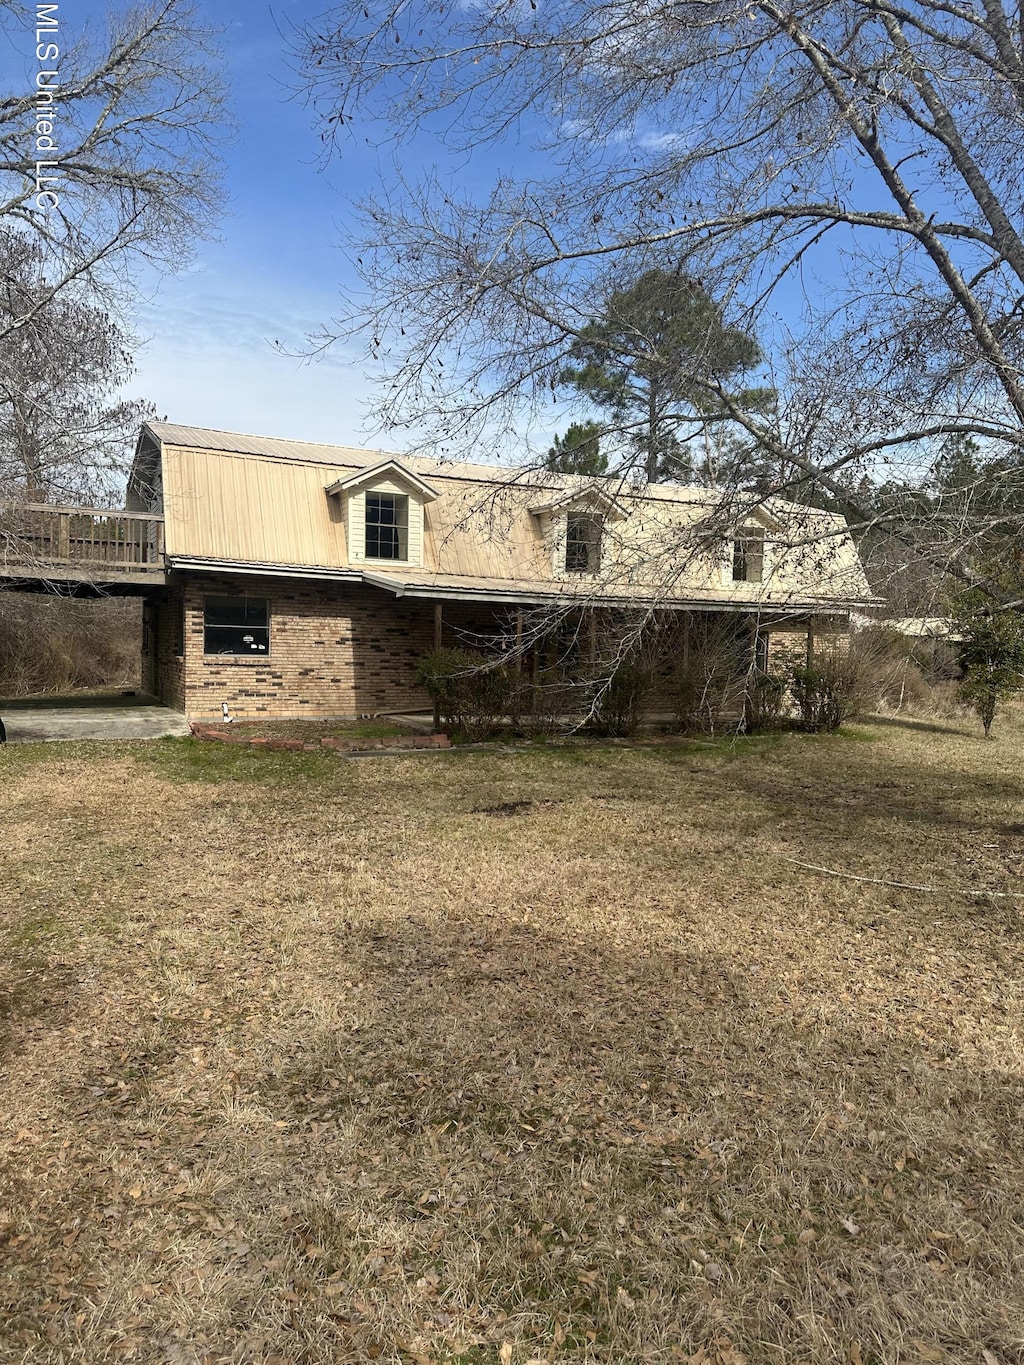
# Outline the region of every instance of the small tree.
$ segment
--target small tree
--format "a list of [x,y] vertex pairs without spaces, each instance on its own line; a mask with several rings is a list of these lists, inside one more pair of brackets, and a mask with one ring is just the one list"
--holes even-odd
[[552,472],[593,476],[604,475],[607,471],[607,458],[600,450],[600,425],[595,422],[572,423],[562,438],[556,434],[545,460],[545,467]]
[[982,723],[985,737],[989,738],[998,703],[1024,689],[1024,622],[1017,613],[1007,611],[986,613],[970,602],[963,601],[954,620],[957,653],[962,672],[960,695],[974,709]]

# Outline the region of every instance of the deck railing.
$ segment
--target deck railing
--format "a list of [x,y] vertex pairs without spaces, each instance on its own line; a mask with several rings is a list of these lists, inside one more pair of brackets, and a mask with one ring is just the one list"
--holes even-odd
[[54,506],[48,504],[19,503],[0,506],[0,566],[45,571],[48,567],[129,572],[163,571],[164,566],[164,519],[161,515],[99,508]]

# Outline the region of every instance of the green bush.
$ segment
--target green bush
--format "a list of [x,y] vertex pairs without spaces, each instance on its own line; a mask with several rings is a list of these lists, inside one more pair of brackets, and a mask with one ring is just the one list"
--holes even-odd
[[614,736],[627,737],[634,734],[643,717],[654,680],[652,669],[637,661],[626,659],[619,663],[609,678],[599,686],[594,717],[595,726],[603,733]]
[[789,683],[791,694],[799,712],[801,728],[809,732],[834,732],[863,708],[862,679],[857,661],[841,650],[824,650],[811,665],[795,665],[791,668]]
[[955,621],[956,635],[955,645],[962,671],[960,695],[975,711],[981,721],[985,737],[989,738],[998,703],[1024,689],[1024,620],[1016,611],[991,611],[968,596],[959,605]]
[[434,651],[421,662],[418,672],[419,681],[433,701],[445,729],[470,742],[487,738],[509,717],[515,724],[524,702],[521,680],[514,671],[489,659],[484,655],[466,649],[448,648]]
[[747,731],[768,731],[777,729],[783,724],[788,708],[789,678],[785,675],[755,668],[747,677],[745,699],[745,718]]

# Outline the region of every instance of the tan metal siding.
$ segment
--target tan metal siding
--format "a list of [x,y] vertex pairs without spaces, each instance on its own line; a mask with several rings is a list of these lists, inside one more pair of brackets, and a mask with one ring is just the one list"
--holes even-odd
[[[304,462],[300,458],[164,445],[163,456],[167,551],[174,556],[315,568],[373,567],[358,558],[364,547],[364,488],[344,498],[326,493],[327,486],[380,459],[378,452],[362,452],[362,465]],[[871,597],[862,566],[842,519],[776,501],[771,516],[789,528],[789,545],[780,531],[767,532],[765,583],[758,585],[731,582],[731,553],[725,533],[714,546],[702,545],[693,531],[707,511],[707,498],[690,489],[652,490],[643,496],[617,491],[627,516],[606,525],[600,574],[573,587],[601,594],[685,599],[690,595],[733,601],[805,599],[852,601]],[[534,515],[528,510],[539,502],[538,485],[524,482],[503,487],[497,477],[508,473],[491,468],[489,485],[476,476],[456,478],[453,471],[464,467],[410,459],[408,464],[438,488],[439,497],[423,506],[410,496],[410,559],[405,579],[421,581],[435,575],[450,584],[462,578],[469,586],[489,582],[510,589],[534,582],[555,590],[560,578],[559,551],[564,558],[564,514]],[[382,480],[382,491],[408,492],[400,483]],[[417,553],[419,515],[423,516],[422,555]],[[351,538],[345,536],[345,519],[351,522]]]

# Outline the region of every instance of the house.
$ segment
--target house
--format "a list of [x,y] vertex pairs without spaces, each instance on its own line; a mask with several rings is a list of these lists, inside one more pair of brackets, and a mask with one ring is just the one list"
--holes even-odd
[[426,708],[429,702],[417,682],[418,664],[436,645],[499,636],[522,645],[518,666],[536,669],[544,648],[536,642],[524,661],[526,635],[543,612],[552,622],[609,620],[653,611],[682,620],[725,618],[746,630],[760,652],[812,645],[817,632],[847,630],[851,609],[872,600],[862,567],[843,519],[776,499],[752,505],[742,517],[707,490],[658,484],[641,490],[619,481],[442,461],[151,422],[142,427],[129,485],[128,514],[161,518],[164,582],[146,597],[145,664],[148,686],[162,701],[194,718],[221,716],[224,703],[236,717],[352,716]]

